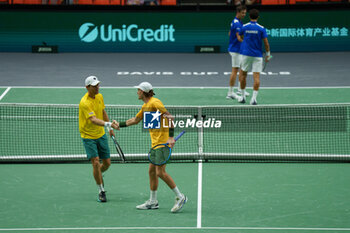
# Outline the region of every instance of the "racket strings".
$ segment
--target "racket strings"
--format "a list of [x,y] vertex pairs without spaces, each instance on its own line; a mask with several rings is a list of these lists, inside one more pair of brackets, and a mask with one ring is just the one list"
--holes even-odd
[[149,158],[150,162],[156,165],[160,165],[164,164],[169,160],[171,153],[171,148],[167,146],[163,145],[157,145],[150,150],[149,154]]

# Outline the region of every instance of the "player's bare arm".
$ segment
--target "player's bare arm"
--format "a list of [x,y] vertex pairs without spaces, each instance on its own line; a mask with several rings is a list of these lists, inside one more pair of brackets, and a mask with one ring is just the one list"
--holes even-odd
[[[163,117],[167,119],[168,119],[169,125],[169,130],[174,130],[174,126],[173,122],[174,120],[174,116],[172,115],[167,111],[164,114],[163,112]],[[175,144],[175,140],[174,137],[170,137],[170,135],[167,141],[167,142],[172,149]]]
[[239,35],[238,31],[236,34],[237,39],[239,42],[243,42],[243,34],[242,36],[240,35]]
[[[106,113],[105,109],[103,109],[103,118],[105,122],[110,122],[107,112]],[[111,137],[112,135],[115,136],[115,134],[112,128],[110,128],[109,133]]]
[[264,38],[263,41],[265,47],[266,55],[265,62],[268,62],[270,58],[269,59],[270,55],[270,48],[269,43],[267,38]]
[[[99,119],[95,116],[92,116],[89,118],[92,123],[100,126],[106,126],[106,122],[110,122],[108,121],[106,121]],[[113,121],[110,126],[111,127],[115,129],[119,130],[119,126],[118,125],[113,122],[115,121]]]
[[[132,117],[134,118],[131,118],[126,121],[125,122],[126,125],[123,127],[128,126],[135,125],[139,123],[142,119],[137,117]],[[118,125],[118,127],[120,126],[120,122],[118,122],[114,120],[113,123],[116,123],[114,124]]]

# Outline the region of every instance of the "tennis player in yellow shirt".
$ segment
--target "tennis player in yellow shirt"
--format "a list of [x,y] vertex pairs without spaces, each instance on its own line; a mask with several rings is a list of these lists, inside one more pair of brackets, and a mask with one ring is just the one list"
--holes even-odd
[[[87,154],[87,158],[91,161],[93,168],[93,175],[99,190],[98,202],[106,202],[107,200],[104,188],[102,173],[106,171],[110,166],[111,163],[110,158],[110,151],[108,145],[108,140],[105,132],[104,127],[109,128],[119,129],[118,125],[109,121],[109,118],[105,110],[104,100],[102,94],[99,93],[99,86],[100,82],[96,76],[88,76],[85,81],[87,92],[82,98],[79,105],[79,129],[85,150]],[[110,135],[114,135],[113,129],[109,131]],[[100,163],[100,159],[102,160],[102,164]]]
[[[166,164],[160,165],[155,165],[151,163],[149,165],[150,196],[151,198],[144,203],[140,205],[136,206],[136,208],[142,210],[155,209],[159,208],[157,197],[158,182],[158,178],[161,178],[175,194],[175,204],[171,210],[174,213],[179,212],[187,201],[187,197],[181,193],[179,189],[176,185],[173,179],[166,171]],[[173,118],[164,106],[162,102],[158,99],[154,97],[153,86],[147,82],[143,82],[134,87],[138,89],[138,92],[137,90],[138,98],[144,102],[144,103],[141,109],[136,115],[136,116],[124,122],[114,122],[118,124],[120,128],[138,124],[143,118],[143,112],[149,112],[158,111],[162,114],[161,117],[166,118],[172,120]],[[152,147],[158,144],[168,143],[171,148],[175,145],[174,134],[174,128],[170,127],[164,128],[161,125],[161,129],[149,129],[151,139],[152,143]]]

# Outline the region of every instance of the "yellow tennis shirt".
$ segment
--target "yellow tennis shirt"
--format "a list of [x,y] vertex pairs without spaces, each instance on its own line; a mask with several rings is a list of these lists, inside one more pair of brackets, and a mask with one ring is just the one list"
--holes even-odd
[[81,134],[81,137],[87,139],[97,139],[101,137],[105,134],[104,127],[103,127],[93,124],[89,118],[93,116],[96,116],[96,118],[103,120],[103,110],[105,109],[104,100],[102,94],[97,94],[94,99],[90,97],[89,96],[87,92],[82,98],[79,105],[79,130]]
[[[152,143],[152,147],[156,146],[158,144],[163,144],[167,142],[169,136],[169,132],[168,123],[167,119],[164,120],[163,114],[161,117],[161,128],[159,129],[149,129],[151,139]],[[164,106],[162,102],[158,99],[154,97],[151,97],[149,101],[146,103],[144,103],[141,109],[136,115],[137,118],[143,119],[144,112],[155,112],[158,110],[162,114],[166,112],[167,110]],[[162,127],[164,122],[166,127]]]

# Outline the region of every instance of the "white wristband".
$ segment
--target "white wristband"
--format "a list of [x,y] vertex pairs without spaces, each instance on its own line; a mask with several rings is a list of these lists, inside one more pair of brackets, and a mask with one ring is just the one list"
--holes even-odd
[[266,51],[266,56],[270,56],[271,55],[269,50],[267,53]]
[[105,122],[104,126],[108,128],[110,128],[112,124],[111,122]]

